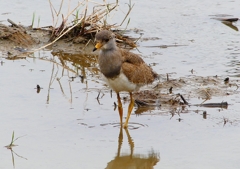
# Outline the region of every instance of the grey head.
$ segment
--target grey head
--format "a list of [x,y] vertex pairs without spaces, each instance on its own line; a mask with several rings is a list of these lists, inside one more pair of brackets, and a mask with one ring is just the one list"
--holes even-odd
[[97,43],[94,49],[92,50],[94,51],[98,49],[105,50],[111,50],[116,49],[117,45],[116,47],[115,37],[114,33],[110,32],[112,31],[104,30],[99,31],[101,32],[96,33],[95,38],[95,39]]

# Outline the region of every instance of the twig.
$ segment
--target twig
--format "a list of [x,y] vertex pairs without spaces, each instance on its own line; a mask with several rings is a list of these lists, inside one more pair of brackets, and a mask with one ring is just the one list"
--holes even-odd
[[85,20],[87,12],[87,9],[88,5],[86,5],[84,16],[82,20],[83,20],[81,27],[82,27],[81,30],[81,34],[80,32],[81,36],[84,32]]
[[96,99],[99,100],[99,95],[100,97],[101,90],[100,90]]
[[180,96],[184,103],[184,104],[188,105],[188,103],[183,96],[179,93],[178,95]]
[[[50,88],[54,80],[53,79],[55,79],[55,77],[56,77],[57,73],[56,73],[55,77],[53,77],[53,73],[54,73],[54,63],[52,69],[51,77],[49,82],[49,86],[48,86],[47,104],[49,104],[49,100],[50,100]],[[59,72],[57,71],[57,72]]]
[[219,107],[220,108],[227,108],[228,107],[228,103],[226,102],[223,102],[219,103],[208,103],[196,105],[193,106],[209,107],[215,108]]
[[6,20],[14,26],[18,28],[22,29],[22,27],[16,24],[16,23],[9,19]]
[[39,50],[43,49],[53,44],[63,36],[75,27],[81,22],[79,21],[78,20],[77,24],[76,24],[72,26],[62,34],[53,41],[52,42],[41,47],[32,51],[33,52],[35,52]]
[[62,79],[58,78],[57,79],[58,84],[59,82],[60,89],[62,93],[62,95],[66,97],[66,95],[64,91],[60,81]]
[[123,24],[130,13],[135,4],[134,3],[131,7],[131,0],[129,0],[129,4],[128,5],[129,9],[125,17],[120,25],[121,27],[122,25]]
[[[71,82],[69,80],[69,84],[70,96],[70,102],[71,104],[73,99],[72,94],[72,89]],[[68,74],[69,76],[69,71]]]

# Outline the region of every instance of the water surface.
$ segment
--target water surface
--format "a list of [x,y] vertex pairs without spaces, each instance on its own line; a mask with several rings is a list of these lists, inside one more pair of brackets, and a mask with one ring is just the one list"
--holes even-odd
[[[152,168],[198,168],[213,169],[238,168],[240,164],[239,157],[240,128],[239,95],[224,96],[213,98],[213,102],[227,101],[229,104],[228,109],[189,107],[187,112],[172,117],[170,112],[165,112],[157,108],[140,116],[131,115],[129,130],[120,131],[118,112],[114,110],[114,104],[117,100],[115,93],[111,99],[110,91],[98,77],[86,69],[86,79],[76,78],[72,81],[71,77],[81,75],[82,72],[75,74],[51,62],[41,60],[37,57],[45,56],[56,59],[49,50],[35,52],[36,59],[29,58],[18,60],[4,60],[5,53],[1,53],[0,58],[3,63],[0,67],[1,77],[0,83],[1,89],[0,101],[1,105],[1,158],[0,168],[13,168],[13,157],[15,168],[87,168],[91,169],[110,168],[117,156],[121,159],[132,159],[131,164],[137,166],[156,165]],[[134,1],[135,5],[130,15],[131,20],[128,28],[142,30],[142,39],[149,38],[151,40],[140,40],[138,50],[134,50],[137,54],[139,50],[145,61],[149,64],[155,63],[153,69],[160,74],[164,75],[169,72],[171,78],[188,77],[192,69],[196,76],[219,76],[237,80],[240,74],[239,69],[239,62],[240,48],[239,43],[240,33],[214,19],[218,17],[239,17],[239,11],[240,1],[222,1],[218,0],[208,1],[174,1],[170,0],[158,1]],[[33,12],[41,18],[40,26],[52,25],[51,13],[48,2],[38,1],[18,1],[14,2],[0,2],[2,9],[0,18],[5,24],[7,18],[26,25],[30,25]],[[120,13],[115,15],[110,22],[116,22],[124,16],[128,1],[121,1]],[[13,153],[4,146],[10,143],[13,130],[16,137],[23,136],[14,142],[19,146],[13,148]],[[200,104],[203,100],[195,98],[190,102]],[[43,88],[38,94],[35,89],[37,84]],[[96,99],[101,89],[100,105]],[[204,119],[202,114],[203,110],[209,115]],[[128,101],[124,105],[124,110],[127,111]],[[130,34],[136,37],[141,36],[137,33]],[[74,6],[76,2],[72,1],[70,5]],[[239,22],[234,23],[239,29]],[[152,162],[149,157],[156,157]],[[122,142],[121,151],[118,150]],[[62,10],[67,11],[67,6]],[[200,110],[197,114],[195,110]],[[120,161],[120,165],[125,162]]]

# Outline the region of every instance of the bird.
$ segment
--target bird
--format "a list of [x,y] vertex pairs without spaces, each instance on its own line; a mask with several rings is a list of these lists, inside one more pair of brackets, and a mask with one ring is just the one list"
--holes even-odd
[[126,128],[128,127],[128,123],[134,104],[133,92],[139,90],[142,86],[153,83],[153,81],[158,78],[158,74],[154,72],[150,66],[148,66],[140,56],[125,49],[119,48],[116,43],[115,35],[112,31],[106,30],[101,30],[95,34],[95,40],[96,44],[92,52],[99,50],[98,61],[100,71],[103,75],[103,79],[112,90],[116,92],[117,96],[118,104],[118,109],[120,120],[121,127],[123,123],[123,109],[120,96],[120,92],[124,91],[129,93],[130,97],[130,102],[128,107],[128,111],[125,123],[124,123],[123,127]]

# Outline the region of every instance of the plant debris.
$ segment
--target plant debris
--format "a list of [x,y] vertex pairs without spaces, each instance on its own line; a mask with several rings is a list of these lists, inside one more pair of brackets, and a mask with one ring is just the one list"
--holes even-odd
[[[12,25],[8,26],[0,24],[0,44],[5,46],[0,47],[0,51],[4,52],[7,58],[23,58],[36,51],[49,47],[53,50],[61,50],[64,43],[66,50],[69,44],[76,51],[72,53],[78,53],[79,49],[78,44],[82,44],[82,52],[89,45],[93,45],[94,41],[95,34],[99,31],[104,29],[111,30],[116,36],[117,43],[121,46],[128,48],[135,48],[136,44],[135,39],[125,35],[126,30],[121,29],[121,27],[128,17],[134,5],[129,0],[128,9],[125,16],[122,21],[118,24],[108,24],[107,20],[111,13],[116,12],[119,5],[118,0],[115,1],[115,3],[109,3],[97,4],[93,2],[86,0],[81,0],[75,8],[64,16],[61,12],[62,4],[60,6],[58,10],[53,7],[51,1],[49,1],[51,10],[52,11],[53,25],[43,27],[33,28],[33,24],[30,26],[24,26],[17,24],[8,18],[8,22]],[[94,7],[93,7],[92,11],[89,11],[89,3],[93,3]],[[127,25],[128,25],[130,20],[129,18]],[[12,50],[14,46],[16,50]]]
[[[183,106],[193,107],[193,106],[197,107],[216,108],[227,109],[229,104],[227,102],[223,102],[203,103],[215,97],[219,97],[231,95],[235,94],[239,94],[238,87],[238,82],[237,80],[226,83],[221,77],[214,76],[202,77],[193,75],[191,76],[178,79],[166,80],[162,82],[158,82],[152,89],[147,89],[139,91],[134,93],[135,101],[138,108],[137,113],[146,111],[161,107],[162,110],[169,110],[173,109],[178,108],[182,111]],[[195,98],[202,99],[202,103],[196,104],[196,102],[192,103],[191,100]],[[172,92],[169,92],[170,85],[173,88]],[[168,79],[168,75],[164,78]]]

